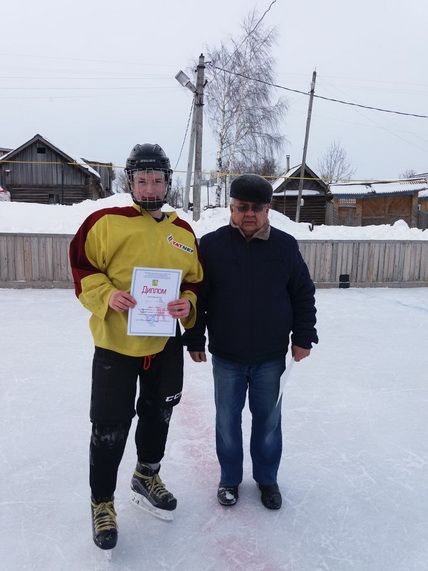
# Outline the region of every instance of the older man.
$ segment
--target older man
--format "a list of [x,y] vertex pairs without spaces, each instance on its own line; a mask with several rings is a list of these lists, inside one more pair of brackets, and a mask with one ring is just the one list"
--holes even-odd
[[208,348],[212,355],[216,411],[216,447],[221,473],[217,496],[219,503],[225,506],[233,506],[238,500],[238,487],[243,477],[242,413],[248,388],[249,405],[252,415],[252,423],[250,447],[253,469],[253,477],[260,489],[262,504],[269,509],[280,509],[282,502],[277,477],[282,451],[281,406],[277,406],[280,378],[285,368],[285,359],[291,333],[291,352],[297,362],[310,355],[312,344],[318,342],[315,326],[314,286],[294,238],[288,234],[270,226],[268,218],[273,187],[266,179],[253,173],[238,176],[231,184],[230,224],[202,237],[200,247],[205,273],[204,291],[201,297],[196,326],[185,333],[184,339],[193,360],[197,362],[206,361],[204,328],[208,328],[209,343]]

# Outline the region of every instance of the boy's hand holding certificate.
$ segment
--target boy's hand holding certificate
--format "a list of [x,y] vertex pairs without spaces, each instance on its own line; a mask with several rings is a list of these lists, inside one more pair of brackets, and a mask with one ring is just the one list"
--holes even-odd
[[128,335],[155,336],[175,336],[177,319],[172,317],[168,310],[168,303],[179,298],[182,271],[176,269],[146,268],[136,267],[133,271],[132,283],[130,292],[137,302],[136,306],[129,310],[128,317]]

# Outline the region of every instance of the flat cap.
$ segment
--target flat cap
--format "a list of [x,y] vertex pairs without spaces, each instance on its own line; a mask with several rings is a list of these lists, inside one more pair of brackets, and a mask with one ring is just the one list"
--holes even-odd
[[233,198],[244,201],[248,201],[256,203],[270,203],[272,198],[273,189],[271,183],[261,176],[256,174],[243,174],[234,179],[231,184],[230,191],[230,197]]

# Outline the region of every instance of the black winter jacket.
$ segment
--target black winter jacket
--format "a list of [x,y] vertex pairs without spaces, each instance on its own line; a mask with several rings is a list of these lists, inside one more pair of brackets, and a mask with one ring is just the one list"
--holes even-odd
[[201,237],[200,250],[204,271],[204,283],[201,294],[198,298],[198,316],[195,326],[184,333],[183,340],[189,351],[205,351],[205,326],[208,330],[209,341],[208,350],[215,355],[233,361],[251,365],[285,355],[288,348],[290,332],[292,335],[292,343],[304,348],[311,348],[313,343],[317,343],[314,293],[315,289],[306,265],[299,251],[297,241],[290,235],[271,226],[268,240],[253,238],[248,242],[235,227],[228,225]]

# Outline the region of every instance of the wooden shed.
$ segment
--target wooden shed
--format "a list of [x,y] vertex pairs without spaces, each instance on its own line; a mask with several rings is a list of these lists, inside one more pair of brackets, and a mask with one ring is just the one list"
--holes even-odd
[[422,180],[398,180],[396,181],[383,181],[341,184],[330,184],[330,191],[333,196],[332,206],[333,210],[333,223],[338,225],[355,226],[361,226],[385,224],[392,224],[398,220],[402,219],[411,227],[416,227],[418,220],[418,193],[428,188],[426,181]]
[[85,162],[61,150],[39,134],[19,147],[0,157],[0,184],[10,192],[11,201],[40,203],[45,204],[65,204],[69,205],[80,202],[86,199],[96,199],[105,197],[107,193],[101,183],[101,178],[99,173]]
[[[304,172],[304,183],[302,193],[302,201],[300,209],[300,222],[307,222],[319,225],[326,223],[326,207],[329,197],[328,186],[319,177],[315,172],[306,165]],[[283,213],[291,219],[295,220],[296,213],[301,164],[291,168],[272,183],[273,191],[272,208],[277,211]]]

